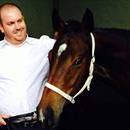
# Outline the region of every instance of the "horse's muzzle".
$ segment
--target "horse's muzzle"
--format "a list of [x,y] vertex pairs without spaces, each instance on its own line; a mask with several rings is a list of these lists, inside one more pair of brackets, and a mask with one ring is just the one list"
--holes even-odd
[[51,107],[47,107],[49,108],[45,108],[47,109],[45,110],[43,116],[44,114],[44,120],[42,121],[42,125],[44,129],[51,130],[54,128],[55,128],[56,124],[55,122],[57,122],[55,120],[54,113]]

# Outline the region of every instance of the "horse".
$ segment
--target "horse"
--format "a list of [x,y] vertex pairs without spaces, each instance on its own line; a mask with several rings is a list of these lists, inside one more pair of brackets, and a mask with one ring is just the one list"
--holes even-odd
[[[130,105],[129,101],[130,97],[130,59],[129,61],[130,53],[130,31],[125,29],[109,28],[98,28],[94,27],[94,19],[93,14],[90,9],[87,8],[82,18],[81,22],[73,20],[63,21],[60,16],[55,9],[52,16],[53,26],[55,31],[58,35],[56,37],[56,42],[53,48],[49,53],[50,71],[49,69],[48,79],[38,108],[40,117],[44,127],[48,129],[56,128],[59,129],[76,129],[76,130],[80,129],[101,128],[105,129],[109,128],[110,130],[114,125],[114,128],[124,128],[129,126],[130,122],[129,118],[130,114]],[[61,123],[60,127],[56,127]],[[70,128],[70,124],[74,124]]]

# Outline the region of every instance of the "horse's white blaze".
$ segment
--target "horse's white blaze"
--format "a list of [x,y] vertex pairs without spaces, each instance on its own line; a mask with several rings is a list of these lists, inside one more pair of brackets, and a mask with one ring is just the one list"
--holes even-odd
[[66,50],[67,46],[67,45],[68,44],[64,43],[63,44],[59,46],[58,52],[57,55],[59,56]]

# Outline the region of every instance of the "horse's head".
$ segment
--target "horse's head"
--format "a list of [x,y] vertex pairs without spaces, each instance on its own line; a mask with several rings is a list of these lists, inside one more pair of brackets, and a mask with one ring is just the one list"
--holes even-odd
[[50,68],[48,80],[45,87],[42,98],[40,103],[39,108],[41,119],[45,124],[45,126],[49,128],[55,126],[58,122],[60,115],[61,114],[64,107],[69,101],[73,103],[74,103],[74,99],[70,96],[75,96],[75,94],[77,94],[84,84],[86,80],[89,75],[90,63],[92,56],[92,36],[90,35],[90,31],[92,31],[93,27],[93,17],[91,11],[87,9],[84,15],[81,23],[74,21],[70,20],[66,22],[61,21],[59,16],[60,15],[56,16],[56,22],[55,23],[55,19],[56,12],[53,12],[53,24],[54,28],[55,28],[58,35],[56,42],[53,49],[52,50],[49,55],[50,64]]

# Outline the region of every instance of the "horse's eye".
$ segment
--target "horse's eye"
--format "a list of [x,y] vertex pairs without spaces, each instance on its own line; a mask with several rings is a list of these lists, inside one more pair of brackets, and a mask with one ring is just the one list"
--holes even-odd
[[81,64],[81,58],[79,58],[75,59],[75,61],[73,63],[73,65],[77,65]]

